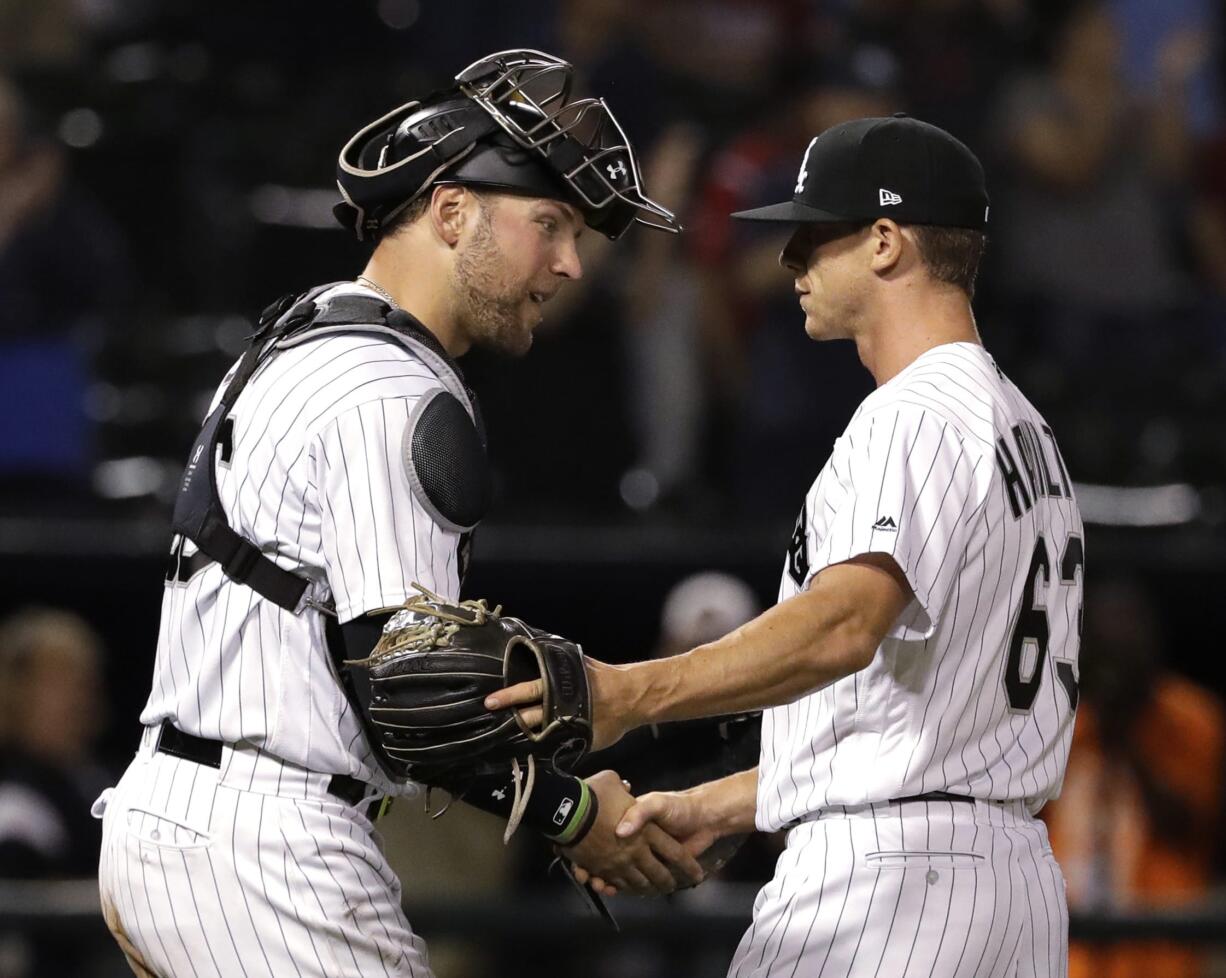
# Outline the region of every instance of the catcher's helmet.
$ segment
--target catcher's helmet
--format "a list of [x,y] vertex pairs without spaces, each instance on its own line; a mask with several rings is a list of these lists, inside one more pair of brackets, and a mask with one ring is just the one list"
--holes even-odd
[[581,210],[589,226],[615,240],[634,221],[672,232],[681,230],[674,214],[646,196],[632,146],[603,99],[570,99],[573,68],[561,59],[534,50],[511,50],[490,55],[470,65],[456,77],[456,86],[421,101],[409,102],[363,128],[346,143],[337,162],[337,182],[343,201],[333,208],[337,219],[363,239],[375,234],[429,187],[437,183],[460,183],[563,199]]

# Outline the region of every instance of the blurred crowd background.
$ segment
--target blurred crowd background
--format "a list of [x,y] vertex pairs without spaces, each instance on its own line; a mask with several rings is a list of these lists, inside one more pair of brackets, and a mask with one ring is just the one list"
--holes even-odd
[[[989,253],[975,301],[984,342],[1054,426],[1089,524],[1081,709],[1065,796],[1047,812],[1076,911],[1221,902],[1226,674],[1218,644],[1226,624],[1226,118],[1222,0],[452,0],[305,0],[244,4],[199,0],[0,0],[0,619],[0,877],[88,877],[99,840],[87,805],[133,751],[153,657],[170,498],[208,400],[262,308],[281,294],[356,275],[366,252],[331,220],[336,151],[363,122],[447,82],[463,65],[493,50],[530,46],[571,59],[636,141],[649,193],[681,215],[684,235],[632,233],[616,246],[584,236],[585,277],[551,304],[531,355],[512,364],[473,354],[463,362],[487,414],[497,494],[493,516],[477,538],[471,592],[486,594],[616,660],[662,653],[734,626],[773,598],[788,532],[801,498],[870,381],[849,345],[808,342],[773,231],[729,222],[730,211],[789,196],[804,147],[816,132],[847,118],[904,111],[953,131],[985,161],[992,200]],[[545,885],[546,856],[521,839],[508,855],[485,816],[455,812],[436,822],[401,810],[385,824],[409,898]],[[1074,955],[1074,974],[1114,977],[1226,974],[1213,951],[1155,943],[1082,946]],[[0,914],[0,975],[110,973],[108,959],[4,927]],[[674,960],[631,942],[588,974],[722,974],[719,961]],[[759,840],[732,868],[731,879],[754,883],[769,876],[776,840]],[[484,972],[461,943],[453,965],[439,976]]]

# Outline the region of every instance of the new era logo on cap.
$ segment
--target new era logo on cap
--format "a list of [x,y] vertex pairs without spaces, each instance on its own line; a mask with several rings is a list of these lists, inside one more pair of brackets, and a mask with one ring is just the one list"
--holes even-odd
[[879,191],[879,202],[880,206],[898,205],[902,203],[902,197],[895,193],[882,187]]

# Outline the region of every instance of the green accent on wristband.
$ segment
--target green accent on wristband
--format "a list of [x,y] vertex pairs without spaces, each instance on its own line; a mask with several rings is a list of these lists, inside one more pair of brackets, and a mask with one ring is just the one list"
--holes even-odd
[[561,832],[548,838],[558,846],[564,847],[574,844],[586,831],[594,820],[596,801],[594,794],[586,782],[580,781],[581,793],[580,798],[566,825]]

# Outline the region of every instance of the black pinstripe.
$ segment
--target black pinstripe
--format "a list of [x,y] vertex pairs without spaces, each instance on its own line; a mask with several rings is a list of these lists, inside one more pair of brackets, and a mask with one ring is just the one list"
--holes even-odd
[[[313,880],[303,869],[283,828],[279,828],[283,844],[299,875],[306,884],[311,893],[320,912],[320,921],[325,924],[324,934],[328,934],[326,924],[332,923],[327,919],[327,911]],[[358,962],[356,952],[343,929],[338,924],[336,928],[347,949],[357,971],[361,972],[361,966]],[[319,851],[318,841],[314,839],[316,850],[322,862],[322,855]]]
[[[265,796],[259,794],[259,813],[256,830],[257,865],[259,865],[261,885],[266,905],[273,906],[268,891],[267,880],[265,874],[265,860],[262,855],[263,825],[264,816]],[[291,962],[297,975],[301,978],[302,974],[301,970],[298,966],[296,956],[291,952],[282,921],[282,915],[278,913],[273,913],[286,953],[286,958]],[[319,961],[321,972],[323,969],[322,961]]]
[[[890,937],[893,932],[906,883],[908,868],[903,868],[900,872],[900,880],[898,886],[898,893],[885,936],[881,943],[881,952],[874,973],[874,978],[879,975],[886,951],[889,947]],[[900,846],[905,850],[905,831],[901,806],[898,806],[898,813],[900,833]]]
[[822,902],[826,892],[826,881],[829,852],[829,845],[822,845],[822,878],[817,888],[818,898],[816,907],[814,911],[800,948],[796,956],[796,960],[789,975],[795,976],[816,923],[821,913]]
[[[225,905],[217,879],[216,872],[211,855],[206,848],[205,853],[218,902],[218,906],[234,951],[234,955],[244,976],[249,975],[243,961],[243,953],[234,937],[233,931],[230,925],[229,915],[225,911]],[[263,955],[263,947],[258,938],[258,932],[255,932],[257,945]],[[238,889],[243,892],[241,885]],[[245,892],[243,901],[246,902]]]
[[[235,887],[241,894],[248,923],[269,974],[273,974],[273,968],[261,938],[259,928],[255,926],[253,913],[246,891],[238,875],[238,865],[236,845],[238,832],[231,834],[231,866],[234,871]],[[225,902],[217,882],[211,855],[209,860],[220,907],[225,909]],[[236,825],[241,823],[237,813],[242,797],[235,791],[233,820]],[[236,944],[235,951],[241,962],[242,952]]]
[[[286,902],[291,908],[302,930],[306,933],[314,955],[319,966],[321,974],[328,974],[330,970],[323,963],[313,930],[303,920],[297,909],[297,904],[293,897],[288,876],[288,868],[290,853],[287,848],[282,848],[282,871],[285,888]],[[335,954],[327,947],[331,957],[335,962]]]

